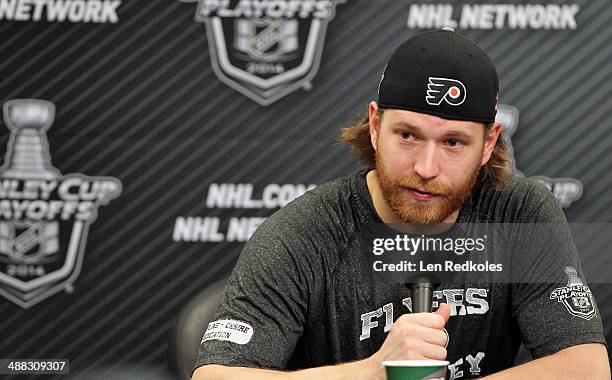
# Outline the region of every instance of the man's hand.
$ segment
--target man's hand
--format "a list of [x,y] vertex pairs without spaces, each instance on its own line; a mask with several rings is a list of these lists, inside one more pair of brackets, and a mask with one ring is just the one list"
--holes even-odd
[[312,368],[294,372],[285,372],[251,368],[229,367],[217,365],[207,365],[199,368],[194,372],[193,380],[223,380],[227,379],[238,380],[258,380],[278,378],[285,380],[309,380],[313,379],[356,380],[382,380],[386,379],[385,371],[382,365],[382,361],[393,360],[445,360],[447,353],[445,347],[448,339],[444,327],[450,316],[450,307],[446,304],[441,304],[436,313],[427,313],[407,314],[403,315],[396,320],[382,346],[375,354],[363,360],[338,365]]
[[405,314],[399,317],[394,323],[388,335],[380,349],[371,357],[373,364],[380,366],[383,361],[394,360],[445,360],[447,355],[446,346],[448,342],[448,337],[444,329],[450,315],[450,306],[442,303],[435,313],[427,313]]

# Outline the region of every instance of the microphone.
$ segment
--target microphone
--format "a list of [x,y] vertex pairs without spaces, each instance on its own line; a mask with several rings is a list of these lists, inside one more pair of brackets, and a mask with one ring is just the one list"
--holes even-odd
[[434,284],[430,282],[432,280],[425,278],[421,278],[415,283],[411,283],[409,287],[410,287],[412,294],[412,313],[432,312],[432,303]]

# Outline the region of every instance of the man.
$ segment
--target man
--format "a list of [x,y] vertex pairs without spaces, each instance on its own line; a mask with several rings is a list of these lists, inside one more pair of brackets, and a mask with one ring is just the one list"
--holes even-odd
[[[370,104],[367,120],[343,131],[339,139],[347,144],[367,169],[352,176],[329,182],[295,200],[266,220],[247,243],[226,288],[220,306],[203,339],[193,379],[385,379],[382,361],[413,359],[450,360],[450,379],[488,376],[497,379],[549,378],[554,379],[610,379],[610,374],[601,322],[595,304],[589,318],[577,318],[550,294],[568,280],[564,273],[558,273],[558,283],[536,284],[441,285],[434,295],[436,312],[410,314],[410,290],[401,284],[374,283],[370,267],[355,233],[368,223],[558,223],[567,226],[563,213],[549,191],[535,181],[511,176],[507,169],[508,157],[495,117],[498,94],[498,78],[493,64],[481,49],[448,29],[419,35],[403,43],[390,58],[379,87],[378,101]],[[559,246],[559,260],[576,271],[574,275],[583,279],[575,250]],[[521,340],[536,358],[532,362],[511,368]],[[562,241],[569,235],[566,228],[555,239]]]

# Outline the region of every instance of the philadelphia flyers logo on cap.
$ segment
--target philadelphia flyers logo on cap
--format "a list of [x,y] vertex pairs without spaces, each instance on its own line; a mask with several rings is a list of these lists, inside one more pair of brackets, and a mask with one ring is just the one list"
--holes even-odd
[[466,88],[460,81],[452,79],[436,77],[429,77],[429,82],[427,86],[428,90],[427,91],[426,102],[430,105],[440,105],[443,100],[450,105],[457,106],[463,103],[466,98]]

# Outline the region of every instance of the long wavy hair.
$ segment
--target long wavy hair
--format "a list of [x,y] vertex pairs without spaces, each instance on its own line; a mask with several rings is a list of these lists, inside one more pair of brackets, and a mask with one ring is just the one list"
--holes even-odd
[[[341,129],[337,137],[338,142],[346,144],[362,166],[367,169],[376,169],[376,158],[375,151],[372,145],[369,130],[369,121],[367,113],[347,127]],[[478,180],[483,182],[488,183],[497,189],[501,189],[512,175],[511,164],[511,158],[508,147],[504,139],[500,135],[493,150],[489,161],[483,166],[480,169]],[[377,114],[382,123],[384,114],[384,110],[379,108]],[[492,128],[494,124],[485,124],[484,135]]]

